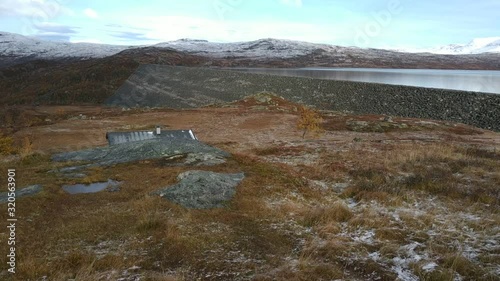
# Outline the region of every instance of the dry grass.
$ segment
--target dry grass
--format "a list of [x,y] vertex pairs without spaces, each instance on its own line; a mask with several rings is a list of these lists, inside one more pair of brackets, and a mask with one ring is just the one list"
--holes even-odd
[[[214,170],[232,172],[242,169],[246,172],[248,180],[240,187],[241,191],[227,210],[200,211],[188,211],[160,198],[141,195],[175,182],[177,174],[186,168],[170,167],[159,167],[155,161],[126,165],[120,165],[109,169],[93,168],[87,171],[88,176],[78,181],[89,182],[101,181],[110,178],[124,181],[121,192],[73,195],[66,194],[60,190],[48,196],[39,196],[23,199],[22,216],[30,217],[36,214],[36,220],[30,220],[26,229],[37,229],[18,234],[24,239],[39,242],[22,250],[28,253],[37,253],[23,260],[23,266],[19,266],[18,279],[25,280],[46,275],[58,280],[73,278],[80,280],[89,280],[112,270],[128,268],[138,264],[143,269],[168,272],[173,270],[180,271],[189,268],[200,274],[214,274],[224,268],[230,269],[234,264],[224,262],[236,245],[251,259],[264,260],[268,263],[279,265],[282,258],[293,249],[295,243],[293,238],[256,221],[275,217],[264,209],[256,208],[263,194],[274,194],[289,191],[303,192],[307,196],[314,196],[308,192],[304,183],[280,168],[240,155],[227,164],[210,168]],[[45,158],[36,161],[24,159],[20,170],[42,171],[51,163]],[[214,232],[210,225],[221,222],[229,227],[230,233]],[[42,260],[52,260],[58,267],[42,265]],[[140,258],[133,253],[146,250],[147,259]],[[55,188],[53,183],[46,187],[46,193]],[[226,249],[216,253],[210,253],[209,249]],[[264,190],[261,186],[275,186],[269,190]],[[275,257],[267,257],[270,253],[282,255]],[[249,266],[242,263],[242,270]],[[40,207],[44,205],[51,205],[46,209]],[[202,258],[209,253],[209,259]],[[42,175],[32,180],[42,179]],[[98,254],[104,250],[104,256]],[[104,247],[98,246],[105,242]]]
[[[34,153],[24,158],[0,163],[0,170],[16,167],[19,186],[41,183],[45,188],[39,195],[20,199],[18,205],[20,246],[18,272],[14,280],[36,280],[46,275],[49,280],[113,280],[138,276],[146,280],[392,280],[399,278],[395,268],[422,280],[452,280],[460,275],[464,280],[499,280],[493,273],[499,270],[498,247],[489,243],[497,238],[500,175],[498,150],[458,143],[442,144],[431,142],[382,142],[370,140],[368,134],[361,143],[351,141],[362,134],[348,132],[348,138],[329,142],[329,134],[315,141],[301,141],[298,136],[293,142],[268,143],[261,148],[244,150],[235,142],[215,142],[218,146],[232,151],[234,156],[222,165],[195,168],[219,172],[245,172],[246,179],[238,186],[236,196],[225,208],[210,210],[188,210],[161,198],[148,195],[153,191],[175,183],[177,175],[191,168],[170,166],[160,159],[86,170],[87,177],[79,179],[64,178],[48,171],[68,164],[52,163],[48,155]],[[123,181],[120,192],[70,195],[61,190],[63,184],[102,182],[108,179]],[[346,187],[334,188],[336,183],[345,183]],[[6,212],[0,212],[0,219],[6,219]],[[432,270],[427,269],[430,263],[436,263]],[[7,258],[0,256],[0,262],[5,263]]]
[[292,146],[294,147],[286,146],[273,146],[265,148],[259,148],[254,150],[255,154],[259,156],[268,156],[272,155],[277,156],[297,156],[301,154],[307,153],[308,151],[305,146],[301,145],[299,146]]
[[[498,178],[499,152],[476,147],[430,143],[414,144],[390,144],[377,146],[367,143],[358,143],[343,151],[341,147],[334,151],[306,148],[309,154],[319,153],[314,164],[305,163],[294,166],[299,175],[312,179],[322,181],[328,186],[328,182],[337,182],[341,178],[349,178],[351,183],[339,196],[345,200],[351,200],[358,203],[347,208],[346,217],[339,219],[337,210],[327,206],[339,199],[327,191],[310,206],[305,202],[289,201],[279,206],[287,212],[298,213],[302,225],[312,228],[316,235],[302,251],[307,260],[319,265],[327,263],[333,268],[343,267],[343,277],[370,279],[393,280],[397,277],[391,269],[395,266],[395,260],[403,260],[401,267],[422,280],[451,280],[459,275],[468,280],[486,279],[495,281],[490,270],[499,264],[493,261],[494,250],[481,249],[480,261],[456,256],[456,251],[463,247],[481,247],[479,243],[472,246],[469,235],[477,235],[486,240],[494,236],[494,227],[485,225],[473,217],[469,219],[451,215],[455,212],[463,212],[464,206],[475,206],[468,209],[492,222],[498,222],[498,218],[491,206],[497,206],[499,202]],[[274,161],[288,163],[289,156],[302,157],[301,153],[292,150],[290,146],[277,146],[255,151],[257,155]],[[432,270],[422,269],[430,261],[412,261],[414,251],[425,256],[435,257],[437,265]],[[464,235],[458,230],[465,227],[472,229],[478,233]],[[422,205],[422,212],[415,208],[430,199],[432,203]],[[366,257],[375,253],[379,256],[375,259]],[[413,250],[412,243],[419,246]],[[454,262],[450,262],[450,257],[455,257]]]
[[349,220],[353,215],[348,207],[342,202],[337,202],[330,206],[318,206],[314,207],[310,210],[307,210],[303,217],[303,224],[307,226],[312,226],[320,224],[324,224],[334,222],[345,222]]
[[345,192],[345,196],[368,201],[372,200],[387,201],[389,194],[398,196],[416,191],[422,191],[435,195],[440,195],[455,199],[466,199],[471,201],[492,204],[498,204],[500,199],[497,187],[498,172],[496,168],[498,164],[498,153],[481,150],[443,145],[429,145],[410,149],[402,145],[394,148],[391,152],[386,152],[381,165],[351,170],[348,174],[355,180],[356,185]]
[[23,159],[34,154],[34,149],[32,137],[26,136],[25,136],[22,141],[21,147],[19,148],[19,152],[18,152],[22,159]]
[[14,153],[15,149],[13,145],[14,141],[12,137],[8,136],[4,136],[0,134],[0,155],[9,155],[13,153]]

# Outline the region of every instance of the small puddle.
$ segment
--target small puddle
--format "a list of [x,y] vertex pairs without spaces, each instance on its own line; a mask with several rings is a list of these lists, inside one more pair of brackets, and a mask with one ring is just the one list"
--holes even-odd
[[67,192],[71,194],[88,193],[92,193],[99,192],[109,187],[111,188],[116,187],[120,184],[120,182],[109,179],[107,182],[103,182],[88,184],[65,185],[62,188]]

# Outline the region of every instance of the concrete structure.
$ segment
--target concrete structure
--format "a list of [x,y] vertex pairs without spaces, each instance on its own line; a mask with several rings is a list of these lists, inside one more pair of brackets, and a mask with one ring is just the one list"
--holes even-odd
[[143,131],[121,132],[110,132],[106,133],[106,137],[109,145],[114,145],[129,142],[141,141],[160,138],[181,139],[197,140],[197,139],[192,130],[162,130],[158,125],[154,131]]

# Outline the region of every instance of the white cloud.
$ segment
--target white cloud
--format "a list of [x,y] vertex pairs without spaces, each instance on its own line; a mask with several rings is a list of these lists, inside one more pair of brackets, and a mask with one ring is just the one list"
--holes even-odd
[[280,3],[288,6],[299,7],[303,6],[302,5],[302,0],[279,0]]
[[44,22],[40,23],[35,25],[37,26],[35,26],[39,31],[40,32],[46,32],[60,34],[72,34],[77,33],[75,29],[79,29],[77,27],[59,24],[60,23],[50,22]]
[[[138,30],[142,37],[152,39],[151,43],[170,41],[183,38],[202,39],[214,42],[237,42],[261,39],[264,38],[273,38],[306,41],[320,43],[334,43],[347,38],[351,36],[349,29],[345,26],[340,26],[318,25],[306,23],[299,23],[283,21],[263,21],[259,22],[251,21],[222,21],[201,18],[176,16],[143,17],[138,16],[127,18],[127,22],[120,22],[117,18],[115,24],[121,24],[126,25],[134,22],[133,26],[128,26],[128,29]],[[126,44],[136,44],[131,38]],[[336,29],[336,33],[331,31]]]
[[53,21],[62,15],[72,15],[73,11],[67,7],[61,4],[59,0],[0,0],[0,19],[11,17],[20,20],[20,25],[16,26],[17,32],[26,35],[34,35],[40,33],[40,27],[44,27],[44,23]]
[[94,10],[90,8],[88,8],[83,11],[83,13],[88,17],[93,18],[95,18],[93,19],[98,18],[98,13]]
[[21,16],[47,20],[53,18],[62,14],[72,14],[71,10],[66,7],[56,0],[0,0],[0,15],[5,16]]

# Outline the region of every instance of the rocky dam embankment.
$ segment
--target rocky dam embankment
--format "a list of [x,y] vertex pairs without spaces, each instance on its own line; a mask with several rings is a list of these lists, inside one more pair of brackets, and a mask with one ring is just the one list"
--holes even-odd
[[141,65],[106,103],[107,105],[125,107],[154,107],[191,108],[234,101],[261,91],[273,92],[287,99],[326,110],[347,111],[359,114],[382,114],[395,116],[444,120],[463,123],[500,132],[500,95],[472,92],[368,83],[279,76],[263,74],[254,74],[208,68],[177,67],[158,65]]

